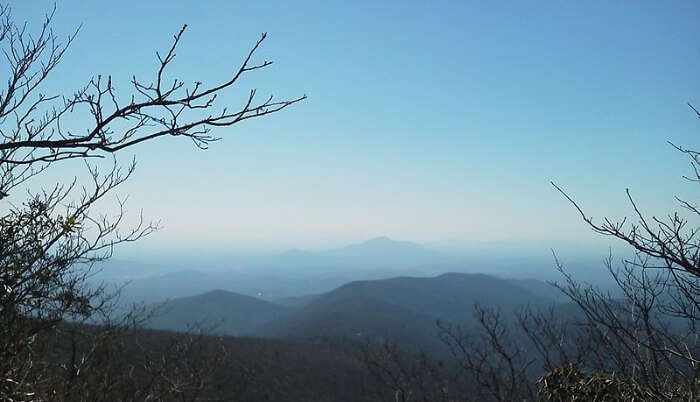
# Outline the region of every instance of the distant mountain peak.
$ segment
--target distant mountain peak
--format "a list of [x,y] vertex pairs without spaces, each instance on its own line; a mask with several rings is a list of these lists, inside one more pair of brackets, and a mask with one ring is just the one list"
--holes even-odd
[[405,269],[406,267],[435,262],[437,258],[436,254],[419,244],[410,242],[393,240],[386,236],[380,236],[368,240],[364,242],[354,244],[326,252],[324,256],[332,261],[351,266],[358,267],[380,266],[385,267],[395,267],[399,266]]

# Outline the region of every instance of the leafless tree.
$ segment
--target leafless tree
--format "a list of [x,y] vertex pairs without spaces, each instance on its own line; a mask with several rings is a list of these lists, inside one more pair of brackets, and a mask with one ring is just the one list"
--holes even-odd
[[498,401],[529,400],[534,398],[534,389],[529,372],[530,367],[535,361],[519,340],[514,328],[514,323],[497,309],[477,304],[473,307],[477,325],[475,327],[465,328],[459,325],[449,324],[438,324],[441,338],[448,347],[453,358],[457,365],[459,375],[472,381],[470,398],[464,400]]
[[438,335],[447,348],[447,354],[443,361],[436,357],[403,349],[398,344],[386,340],[382,343],[365,345],[359,359],[367,368],[372,377],[376,379],[385,393],[379,396],[386,399],[391,395],[397,401],[407,402],[416,401],[441,401],[450,402],[535,400],[535,377],[528,373],[535,359],[522,346],[514,329],[517,324],[496,309],[476,304],[474,308],[475,325],[464,325],[437,322]]
[[[555,263],[565,279],[558,287],[582,313],[580,319],[567,322],[553,318],[544,318],[533,314],[521,318],[521,324],[531,340],[536,344],[550,373],[575,372],[578,377],[590,380],[591,376],[601,376],[628,384],[635,384],[640,393],[629,396],[651,395],[658,400],[696,400],[700,394],[700,349],[698,328],[700,293],[700,243],[697,238],[698,228],[692,223],[700,214],[697,204],[676,196],[680,209],[663,218],[644,214],[628,188],[626,194],[634,216],[632,220],[613,221],[605,217],[600,224],[584,213],[583,208],[558,185],[551,183],[576,209],[586,224],[599,234],[619,239],[632,248],[635,256],[616,263],[611,254],[605,261],[605,265],[616,285],[617,292],[606,292],[592,286],[579,283],[565,269],[555,255]],[[677,150],[690,157],[694,175],[684,177],[692,183],[700,182],[700,174],[697,167],[700,160],[700,152],[670,144]],[[694,113],[700,118],[698,111],[691,106]]]
[[[144,80],[132,77],[129,92],[117,91],[111,76],[96,75],[71,95],[42,93],[44,83],[55,77],[54,70],[65,58],[79,30],[63,38],[52,30],[55,9],[46,15],[38,28],[33,31],[29,24],[15,24],[9,5],[3,3],[0,7],[0,45],[3,51],[6,82],[0,93],[0,199],[5,204],[0,207],[0,399],[40,399],[36,385],[43,381],[37,354],[37,342],[63,320],[83,321],[98,315],[108,301],[104,287],[88,285],[94,264],[109,258],[117,244],[135,241],[155,230],[157,226],[143,219],[135,226],[124,228],[125,213],[124,202],[118,200],[116,210],[108,216],[93,213],[93,207],[132,175],[136,166],[134,159],[122,166],[115,157],[119,151],[161,137],[182,137],[191,140],[196,147],[204,149],[217,139],[210,130],[277,112],[303,100],[306,96],[278,101],[271,96],[259,99],[252,88],[235,108],[219,105],[218,95],[236,87],[241,77],[269,66],[271,61],[255,61],[255,54],[266,38],[265,33],[256,41],[232,74],[209,87],[198,80],[171,78],[168,73],[187,25],[174,35],[171,47],[164,53],[158,53],[154,77]],[[35,177],[50,175],[58,164],[69,160],[82,160],[88,180],[55,178],[57,184],[49,188],[33,185]],[[91,122],[87,126],[73,127],[79,117]],[[25,192],[29,195],[23,200],[15,199]],[[106,164],[100,160],[112,159]]]

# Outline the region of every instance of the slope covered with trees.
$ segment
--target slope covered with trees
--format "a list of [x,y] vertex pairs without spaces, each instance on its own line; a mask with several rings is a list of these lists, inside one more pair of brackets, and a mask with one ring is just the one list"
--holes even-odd
[[[252,297],[221,290],[214,290],[201,295],[171,300],[154,307],[154,312],[145,324],[149,327],[158,329],[178,331],[207,330],[214,333],[238,336],[245,335],[253,335],[260,326],[290,313],[288,308]],[[187,327],[188,323],[197,327]]]

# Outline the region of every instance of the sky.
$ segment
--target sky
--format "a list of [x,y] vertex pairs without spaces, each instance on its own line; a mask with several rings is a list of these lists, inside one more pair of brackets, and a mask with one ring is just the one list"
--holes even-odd
[[[322,248],[383,236],[446,247],[485,242],[590,244],[603,241],[582,223],[574,208],[549,184],[556,181],[593,216],[617,218],[631,215],[624,193],[628,187],[644,211],[661,215],[675,208],[673,196],[697,197],[697,188],[681,179],[691,167],[666,141],[694,147],[700,123],[686,103],[700,104],[700,46],[700,3],[695,1],[655,2],[617,2],[605,1],[575,2],[264,1],[123,1],[115,2],[67,1],[57,3],[54,31],[65,36],[80,26],[79,34],[45,90],[69,94],[97,74],[112,75],[121,94],[128,94],[130,77],[152,78],[157,68],[155,51],[165,51],[182,24],[189,24],[168,77],[214,84],[227,79],[262,32],[269,33],[255,60],[274,60],[270,67],[252,73],[218,99],[218,105],[238,105],[251,88],[283,99],[306,94],[309,99],[277,114],[214,131],[222,139],[203,152],[182,138],[162,138],[117,156],[123,162],[136,155],[138,171],[117,193],[128,198],[128,211],[161,221],[162,229],[131,250],[174,253],[253,249]],[[15,17],[35,28],[53,1],[11,2]]]

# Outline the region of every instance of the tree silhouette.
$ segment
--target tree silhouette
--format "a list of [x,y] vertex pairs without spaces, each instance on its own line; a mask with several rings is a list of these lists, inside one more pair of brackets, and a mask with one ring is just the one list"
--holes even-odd
[[[173,37],[172,45],[164,54],[156,53],[158,64],[152,80],[141,80],[133,77],[127,94],[116,91],[112,77],[97,75],[72,94],[44,94],[42,90],[77,38],[78,30],[62,39],[52,29],[55,8],[45,16],[39,28],[33,33],[27,24],[15,24],[8,4],[0,7],[0,38],[7,80],[0,93],[0,199],[3,203],[0,218],[0,399],[22,400],[35,398],[41,383],[51,382],[40,369],[49,363],[40,360],[38,343],[64,319],[82,323],[97,318],[110,319],[110,330],[139,322],[135,314],[127,314],[118,323],[112,315],[115,300],[103,286],[90,286],[87,281],[95,263],[108,259],[117,244],[136,241],[156,229],[156,225],[141,218],[135,226],[124,228],[124,201],[117,201],[116,212],[109,216],[93,213],[94,205],[128,179],[135,170],[135,160],[122,166],[114,156],[120,151],[160,137],[182,137],[191,140],[196,147],[204,149],[217,140],[211,130],[275,113],[303,100],[305,96],[277,101],[273,96],[258,98],[255,89],[250,90],[236,109],[218,104],[217,95],[236,87],[241,77],[269,66],[271,61],[255,61],[255,54],[266,38],[265,33],[255,42],[238,67],[218,84],[206,87],[200,80],[170,78],[168,71],[176,56],[176,50],[187,26],[183,26]],[[36,187],[34,180],[40,176],[49,176],[62,162],[76,159],[83,160],[87,183],[55,177],[58,182],[54,187]],[[77,375],[79,359],[90,357],[87,346],[66,370]],[[66,121],[89,120],[87,127],[75,128]],[[22,201],[7,201],[21,190],[29,195]],[[99,162],[109,156],[111,163]]]

